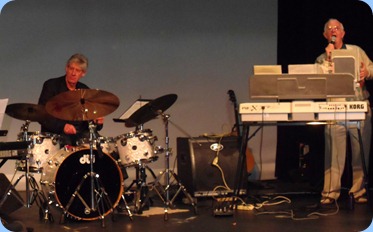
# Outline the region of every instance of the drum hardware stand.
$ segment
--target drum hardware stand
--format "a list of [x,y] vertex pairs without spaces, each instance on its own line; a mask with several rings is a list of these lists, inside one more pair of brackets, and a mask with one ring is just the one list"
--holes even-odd
[[[96,125],[91,121],[89,121],[89,125],[90,137],[89,139],[90,149],[89,159],[90,163],[90,171],[85,175],[83,177],[78,186],[77,186],[61,216],[60,223],[63,224],[66,215],[75,198],[78,197],[82,202],[85,207],[85,212],[89,213],[93,211],[93,212],[97,211],[99,213],[101,221],[101,226],[105,228],[104,216],[105,204],[109,206],[113,210],[113,205],[99,178],[99,174],[95,173],[94,170],[93,164],[95,160],[95,157],[93,153],[93,142],[95,138],[96,140],[95,131]],[[80,190],[83,184],[87,179],[90,176],[90,202],[86,202],[83,198],[79,193]]]
[[[23,174],[16,180],[14,184],[10,184],[6,191],[7,192],[1,200],[0,203],[0,207],[4,203],[8,196],[11,195],[22,178],[25,177],[26,179],[25,183],[26,185],[26,202],[25,207],[30,208],[35,201],[39,208],[39,213],[40,219],[44,219],[45,222],[51,221],[52,223],[54,220],[52,215],[50,212],[47,199],[42,191],[40,190],[37,182],[32,174],[30,174],[29,167],[29,163],[28,161],[30,155],[28,151],[24,159],[20,159],[25,161],[25,174]],[[30,121],[26,119],[26,123],[22,126],[23,140],[28,142],[28,128]],[[25,201],[16,194],[13,194],[21,203]],[[14,175],[14,177],[17,172],[17,167]],[[32,189],[32,194],[30,193]]]
[[[187,191],[185,187],[180,181],[176,173],[172,170],[170,170],[169,158],[171,154],[171,150],[169,146],[168,124],[170,115],[161,112],[160,114],[162,117],[165,124],[165,132],[166,150],[165,148],[166,154],[166,169],[162,172],[160,174],[154,182],[150,187],[150,190],[155,190],[157,194],[164,203],[164,220],[167,221],[168,219],[168,209],[172,207],[174,201],[180,192],[182,191],[192,205],[194,209],[194,213],[197,214],[197,208],[195,202],[191,196]],[[177,183],[178,188],[171,200],[170,198],[170,181],[172,176]],[[166,186],[164,187],[160,184],[160,180],[165,174],[166,180]]]
[[[40,220],[44,220],[44,222],[54,222],[54,218],[50,212],[48,203],[47,199],[42,191],[40,190],[36,180],[35,180],[34,176],[29,173],[28,158],[27,156],[25,160],[26,168],[25,174],[21,175],[15,182],[14,184],[10,184],[6,191],[6,193],[3,197],[0,202],[1,207],[6,200],[12,193],[15,198],[21,202],[25,201],[17,195],[13,193],[20,180],[24,177],[26,178],[26,200],[25,207],[30,208],[35,201],[39,208],[39,212]],[[32,190],[32,194],[30,193]]]
[[150,172],[155,180],[156,176],[152,170],[144,163],[140,162],[140,163],[136,165],[136,179],[132,181],[132,183],[126,188],[125,192],[126,192],[131,189],[134,184],[136,184],[136,191],[134,199],[135,212],[139,214],[142,214],[143,210],[146,206],[147,202],[148,204],[150,199],[150,201],[152,200],[148,197],[149,189],[146,183],[146,179],[147,175],[146,174],[146,170],[150,171]]

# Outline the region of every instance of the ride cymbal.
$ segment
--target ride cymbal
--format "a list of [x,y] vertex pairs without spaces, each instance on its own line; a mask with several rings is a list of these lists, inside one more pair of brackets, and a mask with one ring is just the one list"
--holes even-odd
[[177,95],[175,94],[168,94],[155,99],[149,102],[136,111],[126,120],[125,125],[128,127],[133,127],[144,123],[147,122],[161,114],[169,108],[177,99]]
[[64,92],[57,95],[48,101],[46,105],[46,111],[51,115],[55,117],[63,120],[72,121],[86,121],[93,120],[97,118],[105,116],[113,112],[118,107],[120,102],[118,97],[113,94],[106,91],[99,90],[95,89],[76,89],[78,90]]
[[17,119],[22,120],[35,121],[39,122],[43,120],[48,116],[44,106],[42,105],[33,104],[27,103],[14,103],[16,104],[11,104],[7,106],[5,113],[10,116]]

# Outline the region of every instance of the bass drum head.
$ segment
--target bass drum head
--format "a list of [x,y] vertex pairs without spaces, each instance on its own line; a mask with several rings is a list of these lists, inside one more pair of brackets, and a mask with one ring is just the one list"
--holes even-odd
[[[106,215],[117,206],[123,191],[123,178],[119,167],[116,161],[107,154],[93,150],[95,159],[93,165],[93,171],[96,175],[91,176],[90,153],[90,149],[83,149],[74,152],[67,156],[61,163],[55,176],[55,189],[56,199],[62,208],[70,215],[79,220],[94,220]],[[95,190],[92,195],[99,201],[92,206],[91,199],[92,188],[91,187],[91,180],[93,180]]]

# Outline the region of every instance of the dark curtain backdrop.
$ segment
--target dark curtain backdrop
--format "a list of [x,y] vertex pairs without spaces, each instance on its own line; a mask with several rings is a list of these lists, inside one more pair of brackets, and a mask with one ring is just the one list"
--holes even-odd
[[[282,65],[283,72],[287,73],[287,64],[301,64],[314,63],[316,57],[323,52],[326,45],[325,40],[322,34],[325,22],[330,18],[335,18],[340,20],[344,25],[346,33],[345,42],[358,45],[363,48],[371,59],[373,59],[373,40],[371,34],[373,30],[373,18],[371,8],[364,2],[357,0],[328,0],[324,1],[316,0],[295,1],[287,0],[280,0],[278,6],[278,64]],[[308,161],[308,166],[309,180],[320,187],[323,181],[324,139],[324,131],[322,126],[316,127],[303,127],[278,127],[278,134],[277,156],[276,163],[276,176],[280,179],[293,180],[299,177],[299,143],[305,143],[310,145],[311,153]],[[373,80],[366,84],[373,96]],[[371,174],[369,179],[372,179]]]

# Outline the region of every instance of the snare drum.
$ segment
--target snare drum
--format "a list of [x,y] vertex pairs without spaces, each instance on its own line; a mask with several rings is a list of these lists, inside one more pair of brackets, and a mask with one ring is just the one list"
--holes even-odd
[[136,165],[140,163],[148,163],[157,160],[158,156],[155,155],[154,148],[154,142],[157,141],[157,137],[152,135],[152,131],[149,129],[141,130],[128,133],[121,135],[116,137],[116,144],[118,151],[121,164],[125,166],[132,166]]
[[[95,220],[107,215],[118,205],[123,189],[123,177],[117,162],[107,154],[99,154],[96,149],[93,150],[94,158],[93,162],[94,182],[95,190],[94,195],[98,202],[97,209],[91,209],[91,181],[92,179],[90,166],[90,149],[79,147],[71,147],[68,149],[61,149],[44,165],[41,177],[41,185],[43,190],[48,197],[50,201],[60,208],[69,215],[78,220]],[[104,199],[97,199],[101,196]]]
[[[22,150],[18,152],[18,155],[24,156],[28,155],[29,172],[33,172],[40,173],[44,163],[56,152],[60,149],[61,140],[59,135],[48,133],[31,132],[27,132],[27,138],[22,132],[18,136],[18,141],[32,141],[28,150]],[[26,171],[26,165],[24,159],[16,162],[17,170]]]

